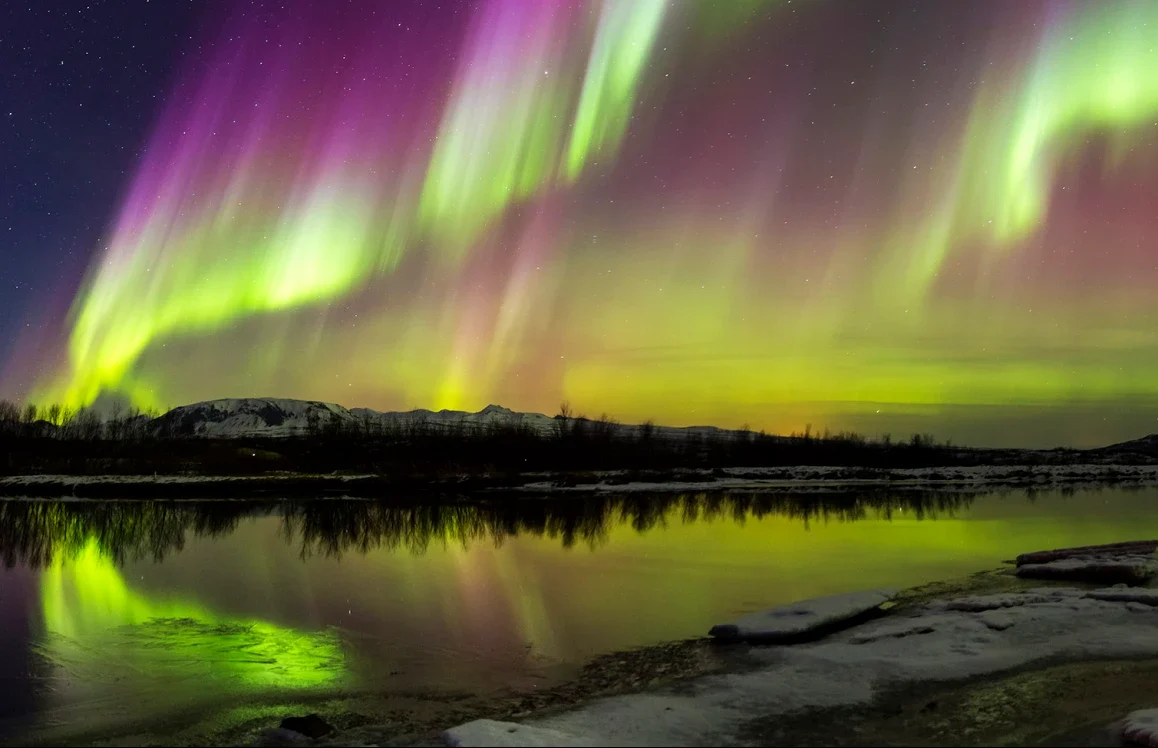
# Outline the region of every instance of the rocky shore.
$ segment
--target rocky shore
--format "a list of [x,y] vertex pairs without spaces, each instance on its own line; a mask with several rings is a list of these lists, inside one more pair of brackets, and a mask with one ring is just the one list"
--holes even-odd
[[[66,742],[94,745],[386,746],[507,745],[1027,745],[1120,745],[1124,731],[1147,736],[1158,701],[1158,588],[1152,587],[1158,541],[1024,554],[1002,568],[902,591],[878,590],[799,602],[717,625],[712,636],[607,654],[534,687],[488,693],[334,693],[303,699],[222,708],[220,713],[154,726],[135,735],[81,735]],[[1023,570],[1052,564],[1046,579],[1026,575]],[[1107,583],[1103,574],[1122,575],[1130,582]]]
[[[1130,714],[1158,704],[1158,589],[1148,587],[1157,541],[1144,542],[1025,555],[1005,568],[896,593],[876,591],[888,600],[878,607],[862,593],[794,604],[787,613],[747,619],[748,634],[739,636],[740,627],[716,627],[728,635],[662,645],[604,656],[589,663],[576,678],[538,693],[492,700],[457,715],[458,726],[447,725],[448,714],[435,715],[425,724],[357,726],[315,740],[266,731],[251,737],[247,744],[269,744],[287,740],[304,745],[677,745],[720,744],[877,745],[881,744],[960,745],[1016,744],[1118,745],[1126,723],[1143,730],[1148,716],[1122,722]],[[749,642],[810,615],[822,633],[818,639],[793,623],[797,642],[766,646]],[[1096,574],[1108,568],[1119,574],[1124,565],[1134,570],[1131,585],[1100,586]],[[1018,575],[1018,568],[1065,561],[1048,581]],[[832,618],[843,609],[849,625],[843,628]]]

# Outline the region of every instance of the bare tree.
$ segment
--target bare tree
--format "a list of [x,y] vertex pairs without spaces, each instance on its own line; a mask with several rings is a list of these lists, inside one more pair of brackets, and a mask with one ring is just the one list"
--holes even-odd
[[592,427],[592,432],[594,436],[601,440],[608,441],[613,439],[619,427],[619,422],[604,412],[597,421],[595,421]]
[[123,438],[132,441],[139,441],[142,435],[142,423],[141,412],[139,408],[135,406],[126,411]]
[[571,425],[570,423],[573,419],[573,413],[571,405],[568,401],[563,401],[560,405],[559,412],[554,418],[554,427],[556,436],[560,438],[567,436],[571,430]]
[[20,410],[15,404],[6,400],[0,400],[0,432],[16,432],[20,417]]
[[104,425],[98,415],[90,409],[85,409],[79,413],[74,419],[77,425],[77,435],[79,439],[90,441],[101,439],[103,437]]
[[70,406],[64,406],[61,411],[59,418],[60,419],[58,433],[57,431],[58,438],[63,439],[69,438],[72,427],[72,423],[76,414],[75,410]]
[[123,438],[123,422],[125,411],[124,407],[120,401],[114,401],[111,406],[109,412],[109,416],[104,425],[104,432],[110,440],[117,441]]

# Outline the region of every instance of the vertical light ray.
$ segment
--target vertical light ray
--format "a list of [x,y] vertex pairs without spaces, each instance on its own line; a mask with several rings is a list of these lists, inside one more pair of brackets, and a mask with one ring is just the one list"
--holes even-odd
[[574,181],[589,162],[612,155],[624,136],[634,105],[644,68],[659,31],[667,5],[666,0],[605,0],[587,67],[568,146],[565,170],[566,179]]

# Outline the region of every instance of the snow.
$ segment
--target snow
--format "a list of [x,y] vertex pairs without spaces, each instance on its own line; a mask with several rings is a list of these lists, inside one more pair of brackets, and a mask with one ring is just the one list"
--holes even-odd
[[[348,424],[409,424],[420,423],[443,427],[462,426],[483,426],[491,424],[519,424],[543,434],[555,433],[560,424],[556,418],[539,413],[519,412],[492,403],[478,412],[444,410],[378,411],[366,408],[349,409],[333,403],[277,398],[241,398],[206,401],[176,407],[154,421],[158,428],[171,428],[174,434],[221,438],[252,437],[282,437],[305,433],[313,417],[321,426],[333,422]],[[653,433],[658,438],[669,438],[691,433],[725,433],[721,428],[700,426],[683,427],[654,426]],[[617,424],[616,431],[623,436],[632,437],[638,433],[640,426]]]
[[1121,738],[1130,744],[1141,746],[1149,746],[1158,748],[1158,709],[1145,709],[1132,712],[1121,722]]
[[494,746],[500,748],[507,746],[593,746],[598,745],[589,738],[582,738],[554,730],[531,727],[515,723],[481,719],[467,723],[444,732],[442,736],[447,745],[468,747],[473,746]]
[[679,745],[734,744],[753,741],[740,733],[754,719],[786,714],[797,709],[867,704],[882,689],[914,682],[960,679],[1003,671],[1041,661],[1158,657],[1158,609],[1139,612],[1139,602],[1098,599],[1104,590],[1091,592],[1070,588],[1046,588],[1014,593],[935,602],[880,618],[811,644],[751,649],[739,653],[752,667],[656,691],[605,698],[566,712],[527,721],[528,725],[607,745]]
[[819,489],[853,486],[930,487],[970,490],[1029,482],[1038,487],[1104,480],[1139,483],[1158,482],[1158,466],[1085,465],[1041,466],[1002,465],[949,468],[889,469],[817,466],[746,468],[723,468],[724,477],[716,477],[716,471],[698,469],[685,472],[695,480],[667,480],[618,482],[625,471],[609,471],[594,473],[596,481],[571,485],[559,485],[551,479],[523,484],[518,490],[539,493],[598,493],[679,492],[713,490],[741,490],[745,491]]
[[344,407],[331,403],[274,398],[245,398],[241,399],[223,399],[201,402],[174,408],[154,421],[157,428],[180,435],[193,435],[209,437],[264,436],[286,436],[307,431],[312,418],[316,418],[319,424],[334,422],[354,422],[358,418]]
[[1018,565],[1016,572],[1017,576],[1024,578],[1096,582],[1119,581],[1141,583],[1153,577],[1158,571],[1158,565],[1153,556],[1089,556],[1064,558],[1044,563],[1034,563]]
[[[493,490],[535,493],[593,493],[597,494],[668,493],[737,490],[753,492],[824,492],[843,487],[886,485],[893,487],[935,487],[939,490],[981,491],[1008,485],[1011,480],[1020,481],[1017,467],[945,468],[931,474],[927,469],[887,470],[801,466],[792,468],[732,468],[722,471],[728,476],[755,476],[716,478],[708,469],[687,471],[695,480],[673,481],[667,480],[620,482],[627,471],[604,471],[591,474],[597,481],[569,486],[556,485],[562,476],[540,473],[527,473],[524,478],[540,477],[544,479],[515,486],[505,486]],[[1070,466],[1036,469],[1039,473],[1035,483],[1038,487],[1110,478],[1140,484],[1158,481],[1158,466]],[[0,478],[0,487],[58,484],[65,486],[99,483],[148,483],[165,484],[207,481],[240,481],[245,477],[180,475],[170,476],[135,475],[122,476],[32,475]],[[250,480],[291,479],[306,477],[348,481],[375,477],[371,475],[267,475]],[[854,474],[868,477],[846,477]],[[949,476],[933,478],[929,475]]]
[[[166,475],[51,475],[12,476],[0,478],[0,487],[59,485],[63,487],[74,487],[80,485],[109,484],[155,484],[164,485],[206,483],[237,483],[257,481],[284,481],[289,482],[305,476],[291,475],[241,476]],[[340,476],[344,479],[352,479],[356,476]]]
[[1100,600],[1139,603],[1147,606],[1158,607],[1158,589],[1146,588],[1129,588],[1122,586],[1118,587],[1095,590],[1087,593],[1087,597]]
[[713,626],[709,633],[713,637],[729,640],[770,641],[798,636],[822,627],[848,620],[876,608],[893,597],[898,590],[889,588],[849,593],[805,600],[744,616],[733,622]]
[[1067,558],[1087,556],[1149,556],[1158,551],[1158,540],[1146,540],[1144,541],[1130,541],[1090,546],[1082,546],[1020,554],[1016,559],[1016,565],[1044,563]]

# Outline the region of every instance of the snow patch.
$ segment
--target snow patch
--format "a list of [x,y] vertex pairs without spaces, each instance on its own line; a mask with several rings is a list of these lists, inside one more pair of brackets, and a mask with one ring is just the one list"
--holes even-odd
[[1158,747],[1158,709],[1145,709],[1130,713],[1121,723],[1121,736],[1123,740],[1132,745]]
[[483,719],[479,719],[442,732],[443,741],[449,746],[493,746],[497,747],[514,746],[593,746],[598,745],[590,739],[567,734],[556,730],[532,727],[515,723]]
[[1016,559],[1016,565],[1045,563],[1068,558],[1097,556],[1101,557],[1120,556],[1152,556],[1158,549],[1158,540],[1146,540],[1142,541],[1130,541],[1099,545],[1075,547],[1034,552],[1019,555]]
[[1158,589],[1146,588],[1136,588],[1117,587],[1090,591],[1086,594],[1088,598],[1109,601],[1140,603],[1150,607],[1158,606]]
[[773,641],[802,635],[817,629],[851,619],[876,608],[893,597],[898,590],[890,588],[849,593],[806,600],[744,616],[731,623],[714,625],[708,635],[726,640]]
[[943,487],[950,490],[979,490],[989,486],[1022,485],[1028,481],[1038,488],[1103,480],[1139,484],[1158,482],[1158,465],[1133,466],[1107,465],[1066,465],[1044,466],[1000,465],[906,469],[818,466],[728,468],[717,470],[700,469],[688,471],[694,480],[679,480],[618,482],[614,479],[624,471],[596,472],[597,481],[566,486],[550,479],[521,485],[518,490],[539,493],[598,493],[675,492],[713,490],[763,490],[886,485],[898,487]]
[[1022,578],[1080,581],[1096,583],[1118,582],[1140,584],[1155,576],[1158,571],[1158,564],[1152,556],[1090,556],[1088,557],[1069,557],[1043,563],[1028,563],[1017,566],[1016,575]]
[[813,643],[771,648],[752,648],[736,655],[747,658],[752,668],[730,674],[705,677],[679,686],[638,694],[608,697],[566,712],[527,721],[526,725],[608,745],[679,745],[738,744],[752,741],[745,731],[751,721],[803,709],[865,704],[883,689],[913,682],[952,680],[999,672],[1041,661],[1158,657],[1158,616],[1140,614],[1130,609],[1142,603],[1105,600],[1077,588],[1053,588],[951,601],[938,601],[881,618]]

